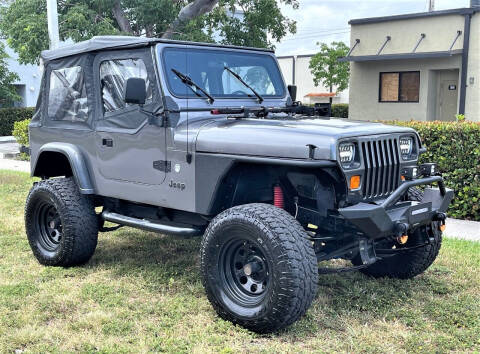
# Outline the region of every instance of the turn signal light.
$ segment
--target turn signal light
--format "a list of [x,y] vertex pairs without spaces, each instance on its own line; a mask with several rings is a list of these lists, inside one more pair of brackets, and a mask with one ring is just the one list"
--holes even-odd
[[446,225],[444,224],[439,226],[440,231],[444,232],[446,229]]
[[360,188],[360,183],[361,179],[359,175],[355,175],[350,178],[350,190],[355,190],[359,188]]

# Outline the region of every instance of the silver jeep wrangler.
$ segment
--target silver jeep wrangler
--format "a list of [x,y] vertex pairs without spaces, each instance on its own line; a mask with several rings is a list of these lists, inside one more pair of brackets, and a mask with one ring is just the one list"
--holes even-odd
[[[34,184],[27,199],[25,213],[26,231],[33,253],[40,263],[51,266],[73,266],[88,262],[96,249],[98,233],[126,226],[172,235],[203,236],[200,253],[203,282],[208,298],[221,317],[257,332],[272,332],[288,326],[305,314],[316,294],[319,274],[358,270],[375,277],[411,278],[425,271],[433,262],[439,251],[446,213],[454,192],[446,189],[434,163],[416,164],[424,150],[417,132],[407,128],[318,116],[319,110],[296,103],[296,87],[286,86],[273,52],[267,50],[129,37],[97,37],[88,41],[42,53],[44,69],[41,94],[30,126],[31,174],[42,179]],[[318,265],[330,259],[343,259],[352,262],[338,267]],[[108,228],[105,221],[119,225]]]

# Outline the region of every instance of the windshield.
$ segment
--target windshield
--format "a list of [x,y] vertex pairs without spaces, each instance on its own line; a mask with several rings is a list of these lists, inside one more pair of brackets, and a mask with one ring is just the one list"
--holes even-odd
[[238,98],[255,97],[252,91],[226,69],[230,69],[237,74],[260,95],[265,98],[278,97],[284,97],[285,93],[284,83],[276,61],[269,54],[243,53],[226,50],[175,48],[166,48],[163,52],[163,59],[168,86],[171,93],[178,97],[187,97],[198,98],[195,92],[199,89],[191,86],[192,90],[174,73],[173,69],[189,77],[193,82],[215,98]]

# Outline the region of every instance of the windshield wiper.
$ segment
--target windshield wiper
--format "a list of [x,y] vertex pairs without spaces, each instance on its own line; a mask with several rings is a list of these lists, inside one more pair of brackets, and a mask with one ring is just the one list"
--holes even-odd
[[233,71],[233,70],[226,66],[224,66],[225,71],[226,70],[232,75],[246,87],[252,91],[257,98],[259,103],[261,103],[265,100],[264,99],[261,95],[256,92],[256,90],[243,80],[240,75],[239,75]]
[[210,104],[212,104],[215,100],[212,96],[201,87],[197,84],[188,76],[180,72],[173,68],[172,67],[172,72],[178,77],[179,77],[181,81],[193,91],[195,95],[199,96],[197,97],[203,97],[197,91],[192,88],[194,87],[200,91],[207,97]]

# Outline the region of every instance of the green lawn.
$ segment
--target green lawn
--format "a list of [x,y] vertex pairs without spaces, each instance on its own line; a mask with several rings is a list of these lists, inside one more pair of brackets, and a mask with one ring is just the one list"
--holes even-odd
[[480,351],[480,243],[446,239],[439,258],[425,274],[409,281],[375,280],[358,273],[322,276],[318,296],[306,317],[285,331],[274,335],[261,336],[235,326],[218,318],[207,301],[200,280],[198,251],[199,239],[171,238],[127,228],[101,235],[96,253],[85,267],[67,269],[42,267],[32,256],[24,233],[23,218],[24,201],[32,181],[26,174],[0,171],[0,351],[55,352],[75,351],[90,352],[191,352],[279,352],[339,351],[344,352],[411,352]]

